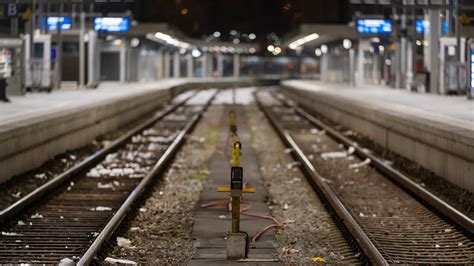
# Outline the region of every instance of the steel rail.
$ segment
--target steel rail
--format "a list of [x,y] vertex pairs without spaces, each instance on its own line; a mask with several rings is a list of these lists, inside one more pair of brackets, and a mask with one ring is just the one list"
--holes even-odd
[[360,226],[329,185],[324,181],[325,179],[319,174],[310,161],[288,132],[279,125],[276,118],[269,113],[259,99],[257,95],[255,95],[257,104],[286,145],[291,148],[294,155],[302,164],[302,166],[306,172],[309,180],[314,189],[319,189],[332,208],[336,213],[359,246],[373,264],[380,265],[388,265],[388,263]]
[[171,105],[160,111],[153,116],[129,131],[119,138],[114,141],[108,146],[96,152],[82,161],[46,183],[42,185],[20,199],[4,209],[0,211],[0,225],[10,220],[15,215],[47,194],[47,193],[52,192],[57,188],[80,173],[96,164],[109,154],[115,151],[125,144],[133,136],[144,130],[163,118],[184,104],[196,94],[197,92],[175,104]]
[[348,148],[349,147],[354,147],[356,155],[363,159],[369,158],[371,160],[371,164],[378,170],[406,190],[415,197],[438,211],[442,214],[448,217],[453,221],[472,234],[474,231],[474,220],[470,218],[449,204],[418,184],[408,177],[399,171],[395,169],[376,156],[368,152],[359,146],[354,144],[354,141],[343,135],[339,132],[308,113],[300,107],[290,101],[279,99],[288,106],[293,108],[298,114],[302,116],[310,122],[326,131],[328,135]]
[[137,186],[130,194],[111,219],[100,233],[92,244],[77,263],[79,266],[91,264],[96,256],[100,251],[103,245],[111,236],[126,216],[134,204],[138,200],[145,190],[146,187],[159,175],[166,169],[166,166],[178,151],[185,139],[185,137],[195,126],[211,103],[218,92],[216,92],[199,112],[195,114],[182,130],[178,134],[170,146],[166,150],[151,170],[141,181]]

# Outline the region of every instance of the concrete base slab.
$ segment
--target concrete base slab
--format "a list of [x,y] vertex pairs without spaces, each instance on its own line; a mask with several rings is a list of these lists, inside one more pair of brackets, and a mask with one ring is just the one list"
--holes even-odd
[[227,243],[226,247],[227,251],[227,259],[235,260],[245,258],[246,256],[247,251],[248,235],[245,233],[227,233]]

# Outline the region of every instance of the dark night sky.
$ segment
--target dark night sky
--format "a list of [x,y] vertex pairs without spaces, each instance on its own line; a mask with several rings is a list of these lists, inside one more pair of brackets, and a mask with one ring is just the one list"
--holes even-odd
[[[274,32],[281,36],[293,27],[303,23],[347,23],[351,18],[351,10],[347,0],[142,0],[138,0],[133,11],[136,20],[150,22],[167,22],[176,26],[184,32],[193,37],[200,37],[204,34],[211,34],[216,30],[224,33],[223,37],[233,29],[246,33],[254,32],[259,36]],[[188,14],[181,14],[182,9],[188,9]]]

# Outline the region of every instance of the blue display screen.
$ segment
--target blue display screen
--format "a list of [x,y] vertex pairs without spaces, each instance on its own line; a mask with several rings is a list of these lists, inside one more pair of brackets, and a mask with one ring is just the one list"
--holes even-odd
[[[47,20],[48,30],[49,30],[53,31],[58,30],[58,25],[61,25],[61,30],[70,30],[72,27],[72,21],[70,17],[48,17]],[[41,26],[44,30],[46,27],[46,19],[42,19],[41,24]]]
[[118,32],[127,32],[129,29],[130,23],[129,18],[123,17],[98,17],[94,19],[94,30],[97,31]]
[[[428,20],[418,19],[417,19],[415,23],[416,32],[421,34],[426,32],[429,33],[430,26],[430,22]],[[448,21],[444,21],[443,24],[443,33],[446,34],[448,33]]]
[[470,84],[471,88],[474,88],[474,48],[471,48],[470,51]]
[[418,19],[415,22],[415,26],[417,34],[418,33],[429,33],[430,24],[428,20]]
[[368,34],[390,34],[392,31],[392,20],[388,19],[360,19],[358,20],[357,21],[357,30],[359,33]]

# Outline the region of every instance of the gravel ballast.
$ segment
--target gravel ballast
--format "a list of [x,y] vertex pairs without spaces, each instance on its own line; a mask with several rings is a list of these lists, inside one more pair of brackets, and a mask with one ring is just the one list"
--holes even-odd
[[301,264],[312,263],[311,258],[319,257],[330,263],[338,263],[345,262],[358,263],[358,254],[354,254],[323,205],[317,197],[299,169],[299,165],[290,154],[290,150],[286,149],[274,130],[269,124],[264,116],[255,105],[250,105],[248,112],[254,114],[248,118],[253,138],[252,144],[257,153],[259,164],[269,195],[268,203],[273,216],[286,225],[276,233],[276,239],[280,246],[278,257],[282,262]]
[[[143,203],[138,213],[131,222],[126,232],[117,236],[122,238],[116,244],[106,256],[115,259],[126,259],[140,264],[155,265],[179,265],[186,264],[192,257],[194,253],[193,243],[191,236],[194,219],[194,213],[203,185],[208,176],[208,161],[214,152],[217,139],[217,130],[211,126],[219,122],[222,110],[220,106],[211,106],[179,152],[162,180],[156,183],[150,195]],[[129,244],[123,244],[124,240],[130,240]]]

